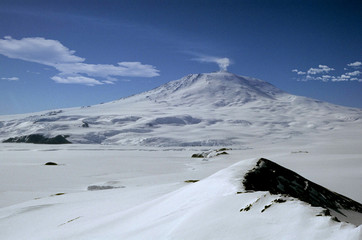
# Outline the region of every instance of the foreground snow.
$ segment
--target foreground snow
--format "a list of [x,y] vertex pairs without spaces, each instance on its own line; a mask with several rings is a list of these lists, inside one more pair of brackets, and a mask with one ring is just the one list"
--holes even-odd
[[[317,216],[324,210],[296,200],[275,204],[262,212],[265,207],[281,196],[268,194],[268,192],[238,193],[243,192],[242,179],[245,173],[255,165],[256,157],[267,157],[287,167],[320,184],[361,202],[362,198],[360,188],[362,167],[359,137],[350,134],[351,144],[336,143],[300,144],[257,146],[253,149],[228,151],[229,155],[225,155],[204,159],[191,158],[192,154],[204,150],[199,148],[163,149],[143,148],[138,150],[113,146],[87,145],[66,145],[58,146],[23,144],[2,144],[1,179],[2,208],[0,210],[0,228],[3,239],[85,239],[361,239],[361,226],[357,227],[352,224],[335,222],[328,216]],[[109,190],[87,191],[89,185],[116,187]],[[43,166],[48,161],[58,162],[59,166]],[[249,211],[239,211],[249,205],[253,204]],[[201,180],[195,183],[186,183],[187,180]],[[357,221],[362,222],[361,215],[357,215]]]

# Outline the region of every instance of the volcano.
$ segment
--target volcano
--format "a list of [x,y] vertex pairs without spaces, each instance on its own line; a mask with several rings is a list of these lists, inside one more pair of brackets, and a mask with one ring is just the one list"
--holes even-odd
[[362,116],[362,110],[358,109],[339,106],[304,97],[289,94],[264,81],[249,77],[240,76],[222,70],[221,72],[188,75],[178,80],[172,81],[157,88],[143,93],[111,102],[92,106],[66,109],[60,109],[32,114],[0,117],[0,140],[5,141],[12,138],[20,138],[35,134],[39,134],[49,138],[59,135],[69,136],[68,140],[73,143],[117,144],[122,145],[172,147],[203,146],[235,146],[243,148],[256,142],[279,142],[302,136],[307,136],[339,128],[351,123],[361,130]]
[[285,93],[267,82],[253,78],[239,76],[229,72],[221,71],[223,72],[218,72],[203,74],[191,74],[179,80],[173,81],[151,91],[145,93],[146,98],[158,102],[163,102],[173,106],[190,106],[203,107],[207,106],[212,107],[235,106],[240,106],[249,102],[260,100],[275,100],[285,95]]

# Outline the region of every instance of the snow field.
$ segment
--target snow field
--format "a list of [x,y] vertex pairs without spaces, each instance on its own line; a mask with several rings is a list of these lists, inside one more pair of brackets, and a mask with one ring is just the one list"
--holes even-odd
[[[22,239],[25,235],[29,239],[202,239],[331,239],[361,239],[361,226],[357,227],[351,224],[334,222],[328,217],[316,217],[323,209],[313,208],[299,201],[288,201],[284,203],[274,204],[263,212],[264,207],[279,197],[265,192],[243,193],[241,181],[243,176],[256,162],[256,155],[270,158],[313,180],[320,180],[319,184],[328,183],[330,189],[344,194],[357,196],[360,177],[359,171],[349,172],[348,168],[361,169],[361,162],[352,160],[344,162],[347,171],[341,171],[343,162],[339,157],[349,157],[344,154],[344,146],[337,142],[335,146],[325,146],[341,153],[332,159],[323,151],[323,146],[291,144],[285,146],[275,145],[244,150],[229,150],[229,154],[205,159],[195,159],[190,156],[203,150],[197,148],[163,149],[145,148],[141,151],[112,146],[89,145],[46,146],[29,144],[5,144],[1,152],[7,159],[1,161],[3,171],[1,175],[3,184],[1,194],[14,191],[14,195],[9,195],[0,212],[0,229],[5,239]],[[126,186],[109,190],[87,191],[89,185]],[[62,164],[57,166],[46,166],[42,165],[49,160]],[[319,169],[329,164],[329,172],[325,173]],[[250,204],[254,204],[249,211],[239,211]],[[190,179],[201,180],[195,183],[184,183]],[[26,172],[32,172],[37,174],[20,176]],[[20,200],[14,199],[18,194],[24,197]],[[354,152],[353,157],[362,155]],[[328,179],[332,172],[334,179]],[[65,195],[55,195],[64,191]],[[13,172],[7,175],[3,172]]]

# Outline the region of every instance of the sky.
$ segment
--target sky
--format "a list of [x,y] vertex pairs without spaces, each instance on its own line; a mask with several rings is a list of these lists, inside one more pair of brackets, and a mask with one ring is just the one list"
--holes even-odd
[[225,70],[240,75],[262,79],[289,93],[313,98],[341,105],[362,108],[362,1],[339,1],[255,0],[251,1],[213,0],[186,0],[182,1],[140,0],[123,1],[109,0],[38,0],[0,0],[0,115],[24,113],[63,108],[85,106],[111,101],[149,90],[192,73],[201,73]]

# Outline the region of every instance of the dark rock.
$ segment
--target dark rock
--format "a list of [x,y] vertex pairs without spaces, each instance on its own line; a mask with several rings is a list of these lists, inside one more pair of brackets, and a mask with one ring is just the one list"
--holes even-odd
[[271,204],[264,206],[264,207],[261,211],[262,213],[267,209],[270,207],[271,207],[272,204]]
[[287,201],[287,200],[279,198],[277,199],[276,199],[272,202],[277,203],[283,203]]
[[50,195],[50,197],[61,196],[61,195],[65,195],[66,193],[61,192],[59,193],[58,193]]
[[12,138],[7,139],[2,142],[5,143],[26,143],[45,144],[67,144],[72,143],[65,138],[70,137],[67,135],[57,135],[56,137],[50,138],[45,137],[41,134],[31,134],[29,135]]
[[223,152],[229,150],[233,150],[230,148],[222,148],[215,151],[219,152]]
[[211,150],[206,152],[196,153],[191,156],[193,158],[208,158],[222,155],[226,155],[229,154],[225,151],[227,150],[232,150],[229,148],[220,148],[222,149],[215,150]]
[[188,183],[195,183],[199,181],[200,180],[186,180],[183,182]]
[[323,210],[321,213],[320,213],[317,215],[315,216],[331,216],[330,210],[328,209]]
[[204,155],[201,153],[197,153],[195,154],[194,154],[190,157],[195,158],[204,158]]
[[240,209],[240,213],[242,211],[249,211],[251,209],[252,205],[253,204],[250,204],[248,205],[244,208]]
[[329,190],[319,185],[308,180],[294,172],[262,157],[257,163],[256,167],[249,171],[245,176],[243,183],[245,190],[262,191],[268,191],[273,194],[285,194],[287,195],[308,203],[315,207],[320,207],[330,209],[342,214],[340,210],[345,209],[362,213],[362,204],[355,201],[344,196]]
[[223,152],[219,152],[215,155],[217,156],[222,155],[228,155],[228,153],[224,151]]
[[59,165],[57,163],[53,162],[49,162],[45,163],[45,165]]

